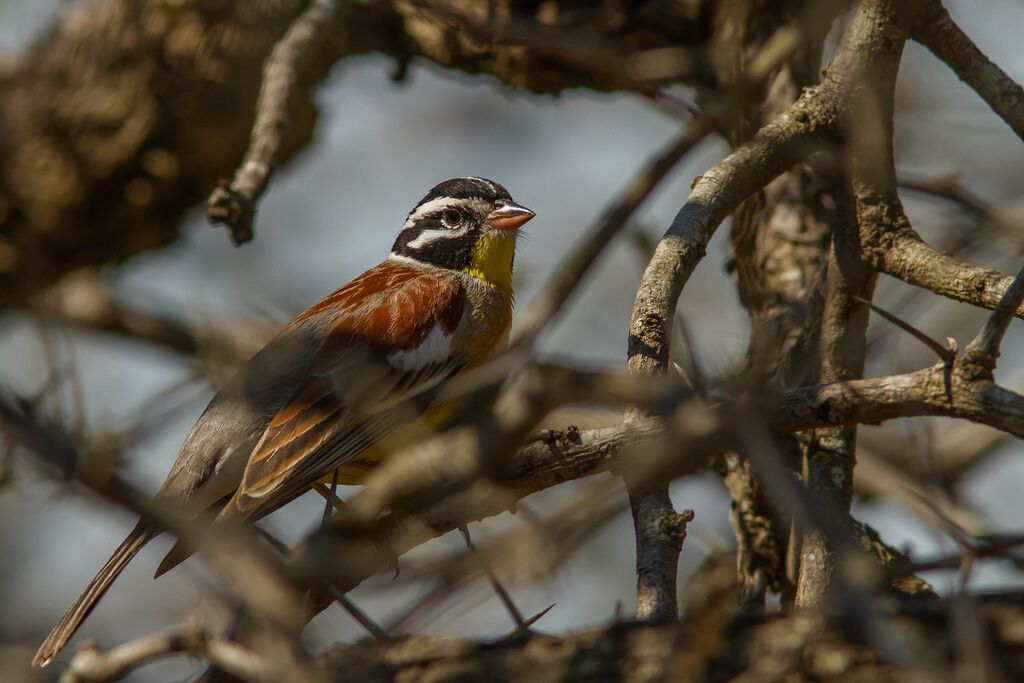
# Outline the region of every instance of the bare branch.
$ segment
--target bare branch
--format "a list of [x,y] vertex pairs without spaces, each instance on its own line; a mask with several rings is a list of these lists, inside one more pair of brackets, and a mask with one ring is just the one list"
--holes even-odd
[[702,117],[693,120],[676,139],[650,161],[606,210],[593,229],[579,241],[562,262],[553,280],[533,302],[523,317],[513,347],[529,348],[555,317],[578,287],[589,269],[611,241],[625,226],[631,217],[669,172],[700,142],[711,132],[710,120]]
[[636,540],[637,599],[636,618],[641,620],[662,621],[675,619],[678,615],[676,583],[678,558],[686,536],[687,525],[695,516],[691,509],[676,514],[670,497],[667,484],[642,486],[629,486],[629,493]]
[[[993,269],[968,262],[938,251],[924,242],[910,226],[899,204],[886,200],[883,207],[889,216],[878,224],[878,230],[866,236],[868,248],[866,255],[877,269],[910,284],[949,298],[983,308],[994,309],[1014,281],[1014,277]],[[1015,313],[1016,317],[1024,318],[1024,307],[1019,307]]]
[[311,0],[308,6],[295,20],[273,50],[266,63],[249,147],[233,179],[228,183],[222,183],[210,196],[207,216],[212,223],[225,225],[236,247],[252,239],[256,203],[266,188],[270,175],[278,164],[292,118],[292,112],[302,76],[315,54],[329,39],[340,18],[341,11],[347,4],[346,0]]
[[166,657],[185,655],[203,659],[247,683],[268,683],[282,680],[311,682],[319,679],[313,676],[311,671],[283,658],[269,657],[244,647],[226,638],[211,635],[198,627],[184,630],[160,633],[138,639],[103,652],[94,646],[85,646],[78,650],[61,677],[62,683],[101,683],[118,680],[141,666]]
[[[516,605],[510,594],[497,576],[493,567],[486,557],[481,554],[480,559],[482,569],[492,587],[513,620],[517,631],[523,631],[529,627],[521,612]],[[477,549],[471,538],[468,526],[462,526],[460,530],[470,551],[475,554]]]
[[642,277],[631,319],[629,347],[630,373],[647,375],[662,374],[667,370],[670,326],[679,296],[693,270],[704,255],[707,244],[722,221],[746,198],[816,149],[820,142],[816,138],[825,129],[832,114],[823,108],[813,95],[818,90],[809,90],[790,110],[768,125],[745,145],[696,180],[690,196],[659,243]]
[[951,355],[955,353],[955,349],[943,345],[922,331],[896,315],[873,303],[860,297],[853,297],[855,302],[867,306],[881,317],[912,336],[930,349],[943,361],[947,360]]
[[[0,304],[22,306],[73,269],[99,266],[166,245],[179,237],[181,219],[220,179],[232,177],[250,142],[252,116],[268,56],[309,0],[226,2],[217,0],[100,0],[68,7],[0,76],[0,109],[6,133],[0,143],[4,166],[0,175]],[[490,74],[509,89],[551,94],[582,87],[606,91],[619,90],[605,66],[485,38],[477,40],[403,2],[348,2],[343,19],[316,53],[314,66],[298,76],[298,89],[286,121],[290,132],[273,161],[277,165],[311,142],[315,120],[314,83],[332,61],[373,52],[393,58],[398,77],[416,57],[453,71]],[[558,0],[553,5],[569,7],[553,25],[548,16],[552,3],[514,3],[516,17],[541,32],[548,27],[558,40],[574,34],[576,43],[604,44],[620,69],[632,53],[696,51],[707,41],[708,23],[697,5],[643,0],[644,10],[609,32],[605,6]],[[506,21],[489,15],[490,2],[458,3],[458,7],[500,32]],[[694,80],[707,79],[701,64]]]
[[[937,680],[933,666],[946,664],[958,647],[954,635],[947,628],[945,601],[891,609],[885,625],[899,629],[900,643],[923,643],[931,656],[921,661],[895,663],[869,644],[849,638],[848,624],[829,620],[823,612],[785,611],[753,619],[738,618],[727,593],[705,594],[706,605],[681,623],[657,624],[641,622],[621,623],[609,627],[557,635],[533,634],[528,637],[496,643],[414,636],[389,646],[366,645],[336,646],[325,655],[324,662],[340,683],[398,679],[406,683],[450,683],[467,680],[501,680],[510,683],[534,682],[540,670],[546,683],[580,683],[607,679],[620,683],[689,680],[695,675],[708,678],[732,676],[739,681],[816,680],[821,682],[859,680]],[[1009,679],[1020,669],[1015,630],[1024,620],[1019,607],[1011,604],[982,604],[979,613],[1000,668]]]
[[1019,309],[1024,301],[1024,267],[1021,268],[1013,282],[1005,293],[982,329],[965,350],[965,359],[975,362],[991,371],[995,369],[997,359],[1000,352],[999,348],[1004,335],[1014,317],[1014,313]]
[[924,45],[943,61],[989,105],[995,113],[1001,117],[1020,138],[1024,141],[1024,89],[986,56],[952,19],[940,0],[917,0],[903,3],[899,13],[900,20],[910,33],[912,38]]
[[1020,241],[1024,229],[1024,224],[1006,215],[998,207],[994,207],[960,183],[955,175],[946,175],[933,178],[900,178],[899,188],[926,195],[947,200],[956,204],[982,222],[987,223],[998,230],[1004,235]]

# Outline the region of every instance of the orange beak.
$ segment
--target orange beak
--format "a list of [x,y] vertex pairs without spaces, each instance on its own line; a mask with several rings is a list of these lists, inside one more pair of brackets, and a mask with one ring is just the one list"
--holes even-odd
[[485,224],[489,229],[502,230],[516,230],[536,215],[534,211],[511,202],[502,202],[486,217]]

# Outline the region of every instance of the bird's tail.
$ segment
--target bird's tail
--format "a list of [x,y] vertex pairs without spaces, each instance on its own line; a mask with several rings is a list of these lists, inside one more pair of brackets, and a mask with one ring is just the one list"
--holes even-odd
[[115,580],[134,557],[155,534],[143,527],[141,522],[123,541],[59,622],[53,629],[38,650],[32,663],[36,666],[45,666],[61,651]]

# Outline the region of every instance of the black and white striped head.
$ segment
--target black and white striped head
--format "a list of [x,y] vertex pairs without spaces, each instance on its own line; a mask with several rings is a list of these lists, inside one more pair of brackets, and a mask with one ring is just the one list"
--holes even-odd
[[515,203],[506,189],[498,183],[479,177],[463,177],[444,181],[433,188],[411,211],[392,248],[392,255],[413,259],[417,261],[455,270],[465,271],[473,268],[476,248],[483,238],[514,241],[520,227],[534,216],[534,212]]

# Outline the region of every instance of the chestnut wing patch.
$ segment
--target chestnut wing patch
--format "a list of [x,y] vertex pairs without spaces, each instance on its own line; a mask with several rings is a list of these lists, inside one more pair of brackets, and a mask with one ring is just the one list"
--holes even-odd
[[464,312],[465,295],[457,278],[447,274],[424,273],[421,269],[385,262],[307,311],[294,324],[323,325],[327,333],[325,343],[313,358],[310,381],[274,416],[253,451],[232,507],[248,516],[260,511],[265,513],[302,494],[310,484],[350,460],[398,426],[415,418],[426,407],[408,399],[422,395],[461,369],[451,350],[452,336]]

